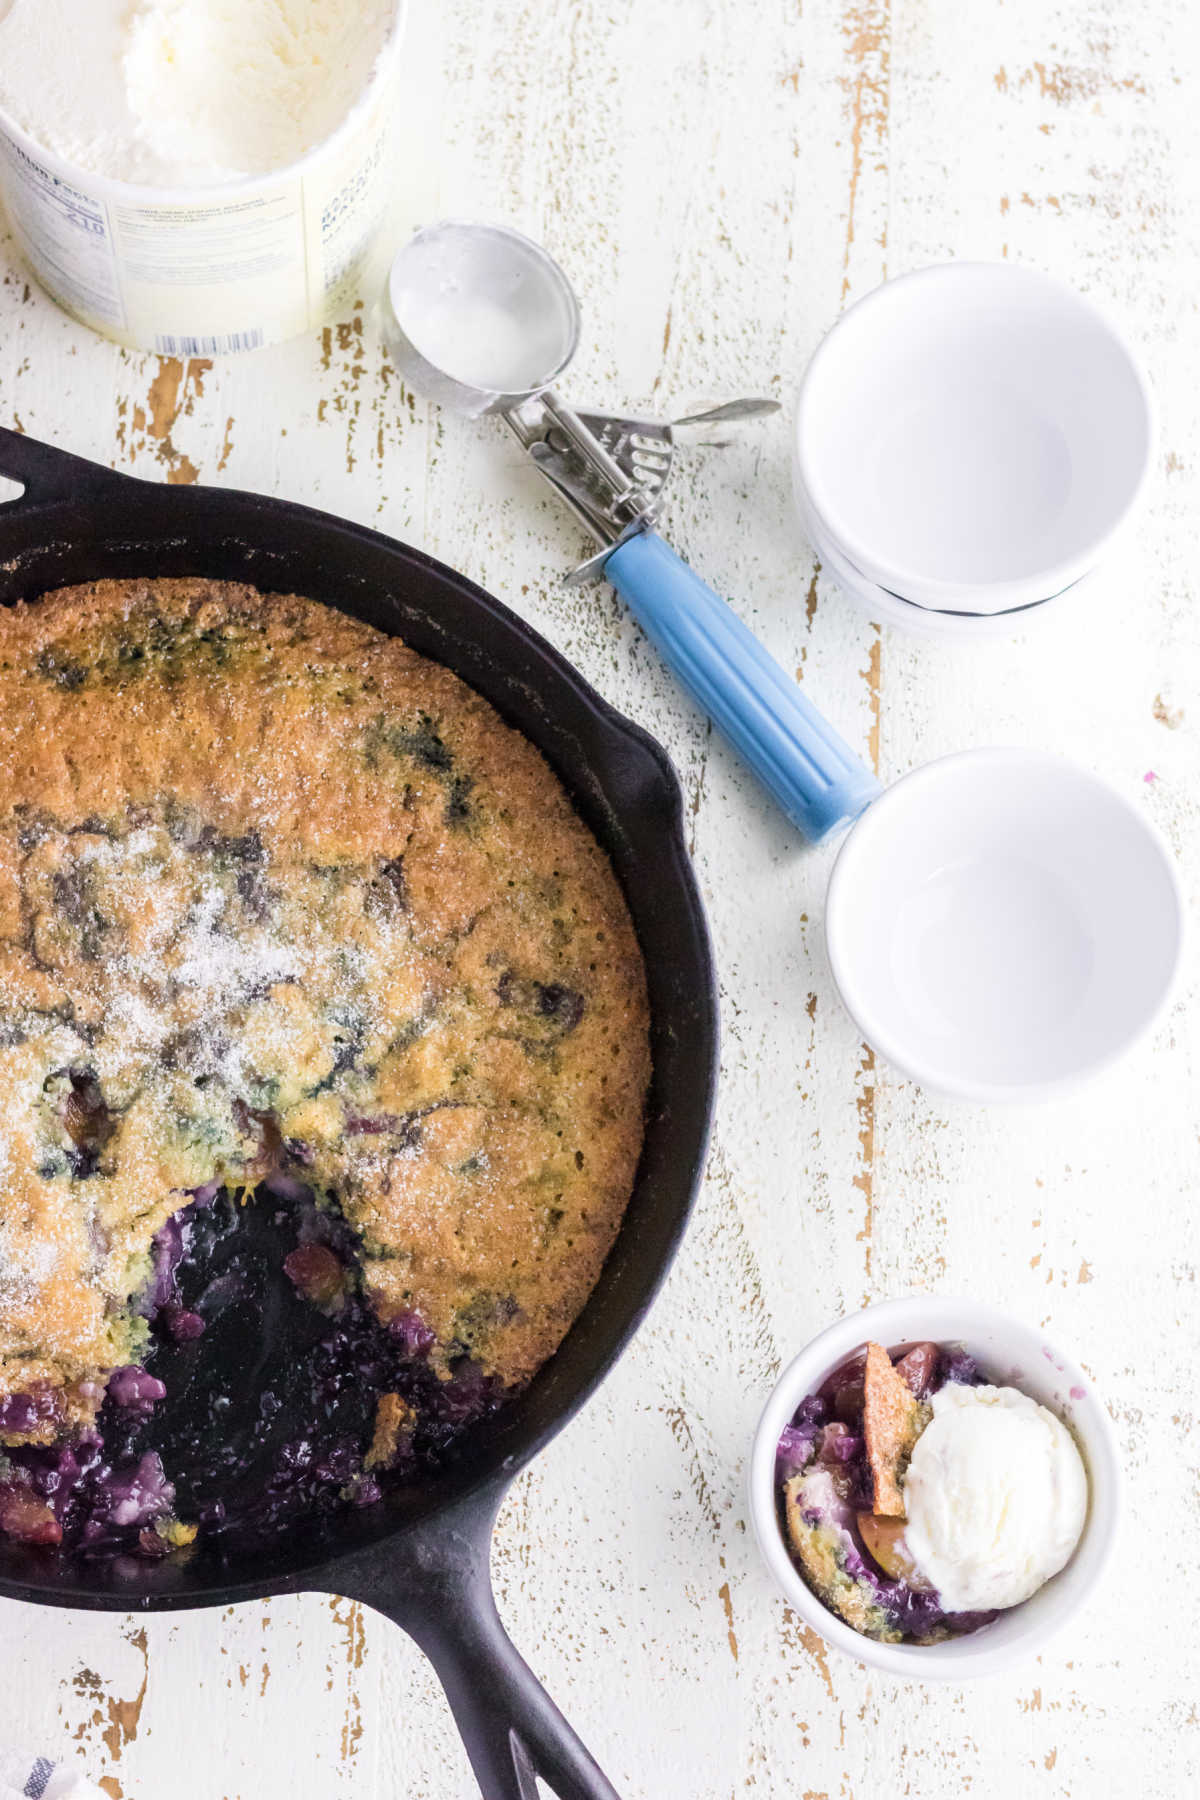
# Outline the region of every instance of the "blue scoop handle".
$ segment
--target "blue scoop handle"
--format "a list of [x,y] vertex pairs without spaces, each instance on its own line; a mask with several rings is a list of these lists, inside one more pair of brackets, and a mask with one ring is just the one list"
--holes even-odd
[[879,783],[732,610],[682,560],[657,533],[646,530],[616,547],[603,566],[605,577],[623,597],[660,654],[778,802],[789,819],[814,843],[857,817],[881,790]]

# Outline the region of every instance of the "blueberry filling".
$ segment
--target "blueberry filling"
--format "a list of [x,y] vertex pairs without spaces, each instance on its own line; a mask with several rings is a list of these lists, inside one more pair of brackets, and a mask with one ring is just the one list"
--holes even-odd
[[[312,1516],[375,1503],[388,1488],[432,1474],[453,1460],[465,1432],[500,1406],[504,1389],[465,1355],[454,1360],[447,1378],[429,1366],[435,1336],[412,1311],[381,1324],[362,1292],[359,1237],[337,1213],[318,1206],[310,1190],[292,1177],[272,1177],[245,1208],[226,1190],[203,1189],[157,1233],[142,1309],[152,1338],[142,1366],[126,1366],[110,1375],[95,1425],[66,1442],[0,1449],[0,1533],[32,1545],[57,1545],[82,1556],[129,1554],[159,1559],[200,1538],[242,1546],[267,1542]],[[0,1432],[27,1433],[59,1416],[59,1396],[49,1389],[0,1400]],[[408,1426],[392,1435],[383,1458],[373,1453],[379,1397],[386,1395]]]

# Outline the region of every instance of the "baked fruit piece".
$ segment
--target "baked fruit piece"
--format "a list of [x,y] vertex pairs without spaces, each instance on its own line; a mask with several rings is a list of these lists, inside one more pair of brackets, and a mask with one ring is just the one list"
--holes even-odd
[[[300,1181],[349,1226],[358,1246],[354,1278],[378,1319],[412,1338],[413,1352],[444,1378],[466,1361],[504,1392],[525,1382],[555,1348],[587,1297],[616,1234],[640,1155],[649,1065],[645,972],[613,871],[540,754],[455,676],[396,641],[309,600],[198,580],[92,583],[0,612],[0,1450],[53,1442],[93,1421],[113,1371],[141,1362],[156,1328],[149,1293],[168,1221],[217,1185],[248,1190],[265,1178]],[[301,1271],[316,1305],[337,1308],[312,1255]],[[378,1449],[397,1435],[384,1419]]]
[[921,1407],[882,1346],[872,1343],[867,1345],[863,1382],[863,1438],[873,1486],[873,1514],[887,1518],[904,1519],[904,1504],[898,1481],[911,1454],[923,1421]]

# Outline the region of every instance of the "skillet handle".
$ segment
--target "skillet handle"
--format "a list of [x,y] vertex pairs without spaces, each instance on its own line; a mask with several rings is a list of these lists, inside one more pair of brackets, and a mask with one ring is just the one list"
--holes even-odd
[[7,427],[0,427],[0,476],[23,484],[24,493],[0,504],[5,509],[19,510],[46,502],[71,498],[78,499],[112,491],[113,486],[125,486],[135,479],[83,458],[58,449]]
[[490,1540],[500,1495],[492,1491],[469,1497],[449,1513],[442,1511],[367,1555],[337,1566],[328,1573],[341,1594],[363,1601],[403,1628],[428,1656],[440,1678],[484,1800],[539,1800],[538,1777],[562,1800],[620,1800],[613,1787],[536,1679],[509,1638],[496,1609],[489,1571]]

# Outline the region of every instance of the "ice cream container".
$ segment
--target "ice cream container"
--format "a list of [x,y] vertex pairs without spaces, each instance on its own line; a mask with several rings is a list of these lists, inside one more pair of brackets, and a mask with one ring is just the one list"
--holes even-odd
[[[1089,1376],[1037,1328],[973,1299],[915,1295],[882,1302],[840,1319],[814,1338],[784,1370],[764,1409],[753,1443],[749,1473],[749,1500],[752,1525],[769,1572],[800,1619],[833,1647],[882,1671],[911,1680],[960,1682],[997,1672],[1037,1655],[1099,1589],[1117,1537],[1123,1507],[1123,1474],[1112,1421]],[[992,1383],[1016,1387],[1058,1416],[1070,1428],[1083,1457],[1089,1481],[1089,1505],[1082,1535],[1068,1564],[1038,1591],[979,1630],[934,1644],[880,1643],[853,1630],[819,1601],[794,1565],[779,1521],[775,1454],[781,1432],[805,1397],[817,1391],[827,1376],[870,1339],[890,1349],[922,1340],[964,1345]]]
[[0,192],[17,241],[42,286],[72,317],[129,348],[177,356],[206,356],[247,351],[291,338],[337,315],[350,299],[374,284],[373,263],[393,184],[393,126],[407,0],[397,0],[392,28],[365,90],[333,133],[297,161],[279,170],[203,187],[143,186],[77,167],[40,144],[0,108]]

